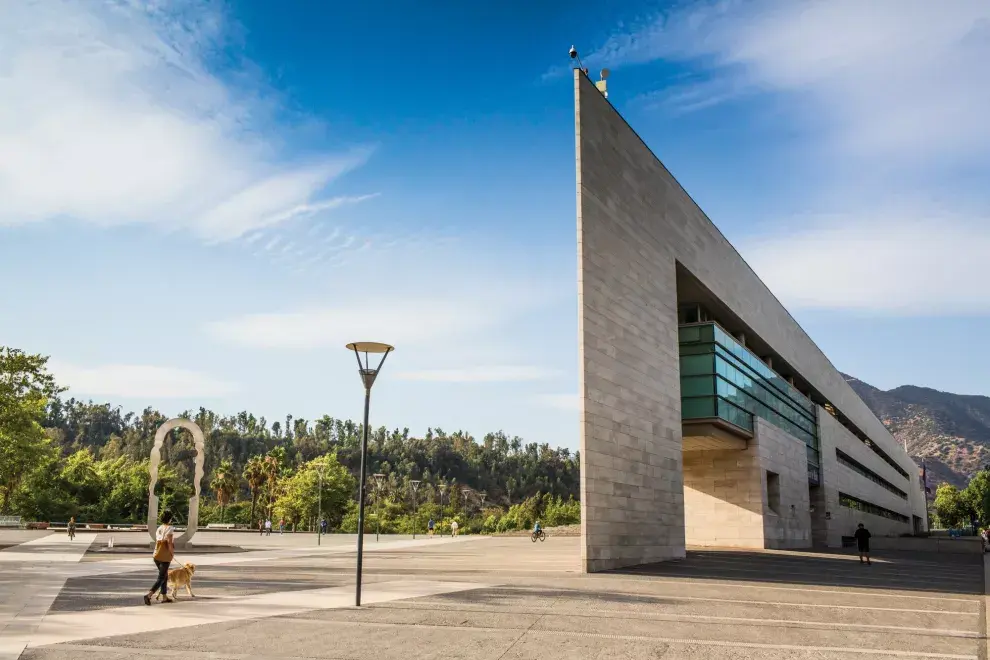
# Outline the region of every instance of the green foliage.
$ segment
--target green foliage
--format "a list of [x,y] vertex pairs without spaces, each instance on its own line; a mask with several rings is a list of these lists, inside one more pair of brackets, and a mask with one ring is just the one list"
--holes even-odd
[[969,522],[969,507],[961,492],[954,486],[944,483],[938,486],[934,502],[934,509],[940,525],[947,527],[959,527]]
[[[46,368],[47,358],[0,346],[0,513],[17,513],[29,519],[60,521],[75,515],[80,522],[143,523],[147,514],[148,458],[155,433],[169,417],[151,408],[128,414],[110,404],[60,399],[60,390]],[[428,429],[424,437],[410,437],[408,429],[388,431],[383,427],[369,433],[368,474],[385,474],[380,494],[368,489],[367,527],[396,533],[424,532],[431,516],[445,527],[456,516],[464,533],[520,525],[537,512],[555,520],[574,520],[579,483],[578,456],[565,449],[555,449],[497,432],[478,440],[465,433]],[[179,411],[177,415],[195,420],[206,436],[201,522],[228,521],[255,526],[257,519],[284,517],[301,525],[315,524],[321,500],[314,485],[314,460],[326,461],[329,475],[322,494],[322,504],[331,528],[356,529],[356,478],[360,463],[361,424],[325,416],[312,421],[290,417],[274,424],[246,412],[225,417],[200,407],[197,411]],[[187,502],[193,490],[195,446],[187,430],[170,431],[163,445],[156,492],[161,510],[170,509],[180,523],[187,519]],[[528,500],[540,496],[536,511]],[[420,482],[415,497],[412,482]]]
[[285,479],[274,506],[274,511],[277,518],[283,518],[294,528],[303,522],[315,526],[320,512],[327,519],[329,527],[336,528],[347,511],[347,505],[354,487],[354,479],[346,469],[339,463],[334,455],[327,455],[304,464],[293,474]]
[[[969,510],[973,512],[980,523],[985,525],[990,523],[990,470],[985,468],[973,476],[966,488],[962,491],[961,496]],[[969,522],[967,514],[967,523]]]
[[42,425],[48,403],[58,394],[54,379],[47,371],[47,357],[27,354],[17,349],[0,346],[0,514],[10,513],[15,493],[26,477],[42,465],[48,465],[54,449],[51,442]]

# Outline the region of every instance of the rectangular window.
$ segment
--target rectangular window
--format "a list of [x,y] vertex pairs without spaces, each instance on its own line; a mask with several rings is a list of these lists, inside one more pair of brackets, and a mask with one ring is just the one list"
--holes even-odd
[[772,512],[778,515],[780,514],[780,483],[779,474],[768,471],[766,472],[767,492],[767,500],[768,506]]
[[836,448],[836,456],[839,463],[895,494],[902,499],[907,500],[908,496],[906,492],[898,488],[885,479],[840,450]]
[[849,508],[904,523],[908,523],[910,520],[907,516],[880,506],[840,492],[839,497],[840,505]]

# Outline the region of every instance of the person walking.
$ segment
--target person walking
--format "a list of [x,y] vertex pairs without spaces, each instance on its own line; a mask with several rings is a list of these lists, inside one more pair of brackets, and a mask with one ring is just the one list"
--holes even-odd
[[174,555],[174,534],[175,528],[171,525],[173,518],[170,512],[166,511],[161,515],[162,523],[156,530],[156,539],[153,559],[158,571],[158,578],[149,592],[143,596],[145,605],[151,606],[151,598],[158,590],[164,603],[170,603],[174,601],[167,593],[168,570]]
[[283,536],[285,526],[285,522],[284,518],[281,518],[279,522],[279,534]]
[[259,531],[259,535],[262,536],[264,535],[264,521],[260,519],[258,521]]
[[458,528],[459,528],[458,524],[456,520],[451,521],[451,526],[452,536],[457,536],[458,534]]
[[264,524],[266,536],[270,536],[271,534],[272,524],[270,519],[266,519]]
[[326,518],[323,518],[320,523],[320,527],[322,535],[326,535],[327,533],[328,526],[328,522]]
[[73,540],[76,534],[76,524],[74,516],[72,516],[69,521],[67,525],[67,532],[69,540]]
[[434,533],[435,523],[432,517],[431,516],[428,522],[428,533],[430,537],[434,537]]
[[863,523],[859,523],[856,531],[854,534],[860,556],[860,564],[864,563],[864,556],[866,565],[871,565],[870,556],[870,542],[871,534],[865,527]]

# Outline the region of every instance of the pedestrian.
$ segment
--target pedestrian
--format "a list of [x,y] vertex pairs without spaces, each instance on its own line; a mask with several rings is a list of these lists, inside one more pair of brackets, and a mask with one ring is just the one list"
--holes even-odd
[[76,524],[74,516],[72,516],[69,521],[67,525],[67,533],[70,541],[74,539],[76,530]]
[[990,545],[990,528],[984,528],[981,532],[981,544],[985,554],[988,550],[988,545]]
[[434,531],[435,523],[432,517],[431,517],[428,522],[428,533],[430,537],[434,536]]
[[260,519],[258,521],[259,531],[259,535],[262,536],[264,535],[264,521]]
[[328,526],[328,522],[326,518],[323,518],[320,523],[321,533],[326,536]]
[[451,526],[452,536],[457,536],[458,534],[458,524],[456,520],[451,521]]
[[264,525],[265,529],[266,536],[270,536],[271,534],[272,524],[270,518],[266,518]]
[[863,523],[859,523],[856,531],[854,534],[854,538],[856,539],[861,565],[864,561],[864,556],[866,565],[871,565],[870,556],[870,542],[871,534],[865,527]]
[[163,602],[168,603],[174,602],[172,598],[168,596],[167,591],[168,572],[170,564],[174,556],[174,533],[175,529],[172,525],[173,516],[168,510],[162,514],[162,524],[157,528],[155,537],[156,539],[153,559],[158,571],[158,577],[152,588],[144,597],[144,604],[151,606],[151,598],[157,590],[161,593]]
[[279,522],[279,535],[283,535],[284,530],[285,526],[285,522],[284,518],[281,518]]

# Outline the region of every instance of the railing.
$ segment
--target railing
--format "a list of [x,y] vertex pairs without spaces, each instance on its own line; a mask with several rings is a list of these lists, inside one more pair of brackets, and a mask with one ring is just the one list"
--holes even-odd
[[0,527],[9,527],[20,528],[22,520],[21,516],[13,516],[5,515],[0,517]]

